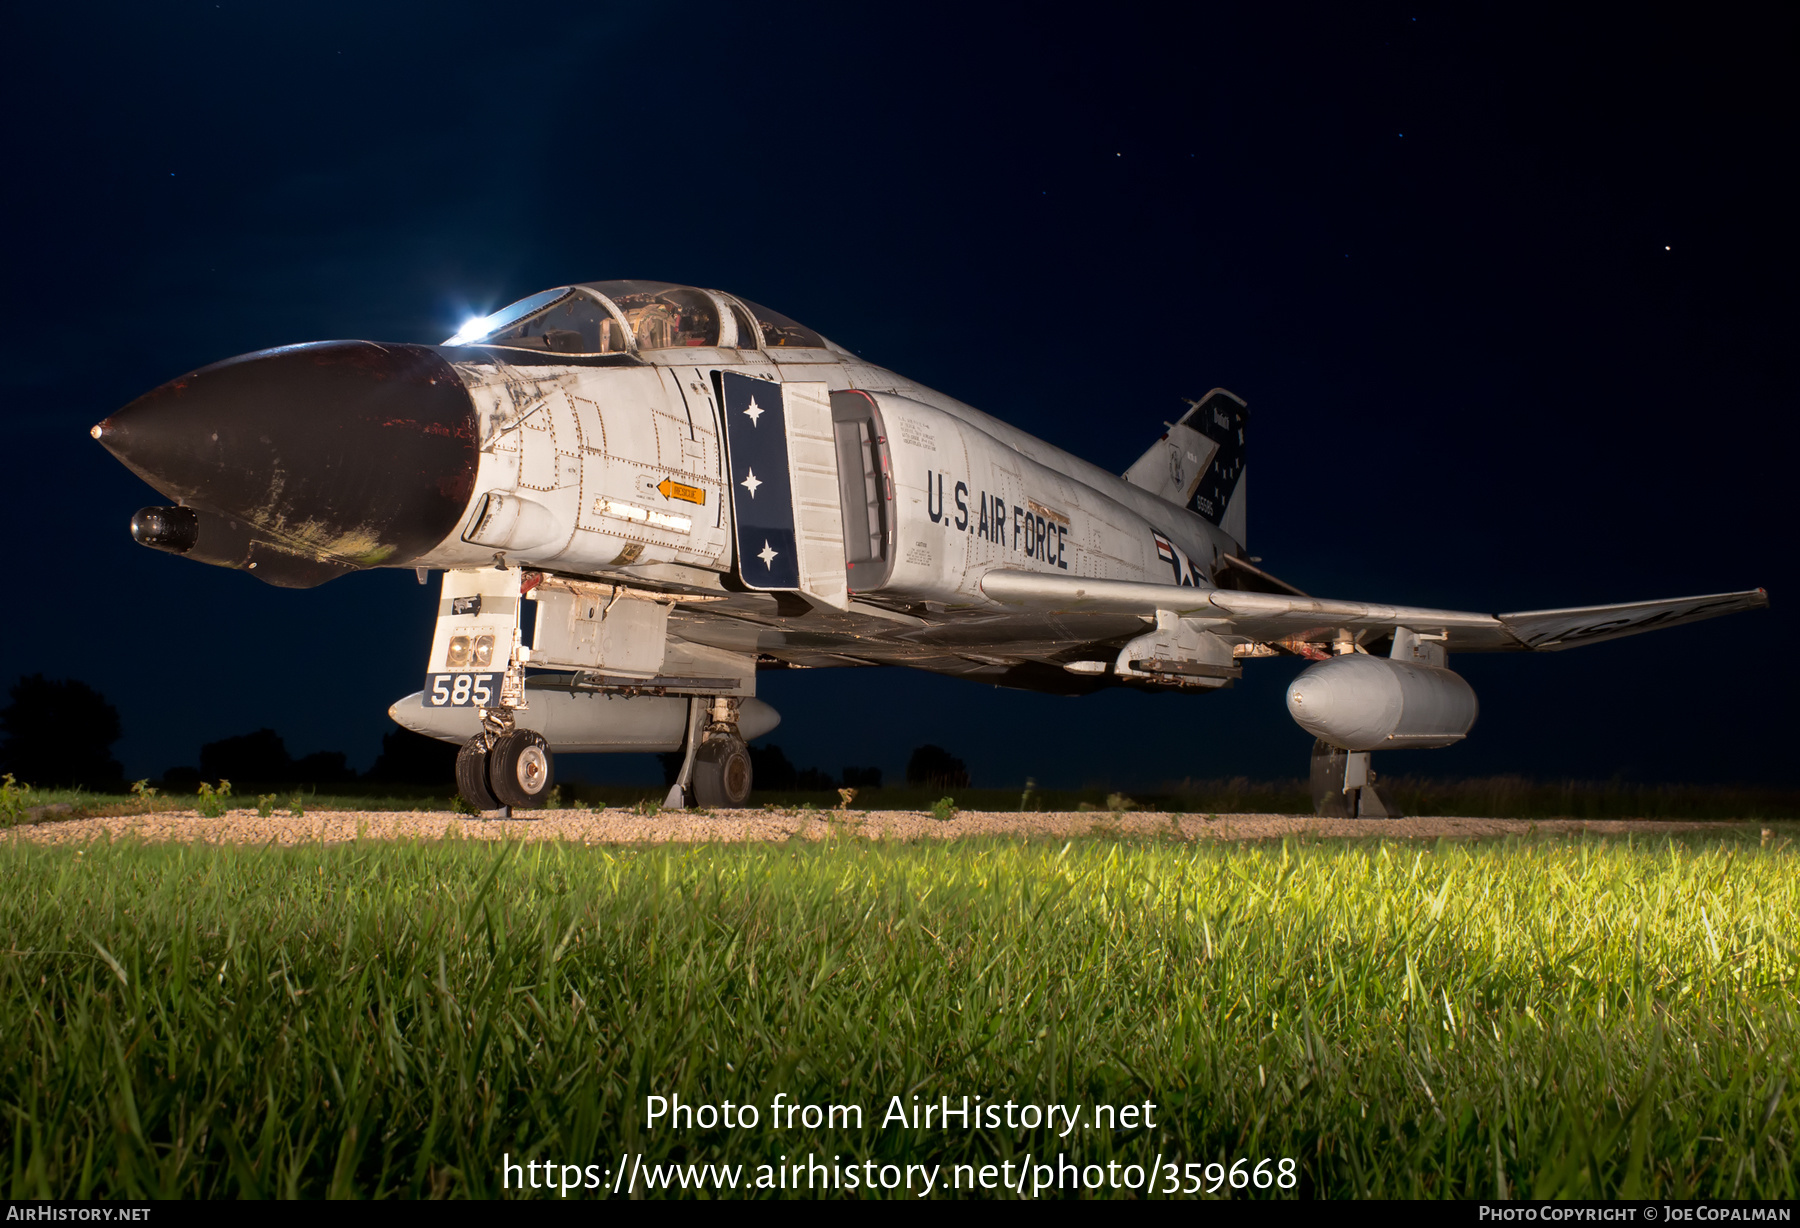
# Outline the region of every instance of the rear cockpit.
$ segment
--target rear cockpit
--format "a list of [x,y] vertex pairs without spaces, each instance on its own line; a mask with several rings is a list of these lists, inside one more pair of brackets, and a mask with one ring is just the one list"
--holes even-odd
[[750,350],[824,349],[844,352],[815,332],[781,314],[721,292],[652,281],[608,281],[562,287],[532,295],[486,317],[471,320],[443,344],[492,346],[589,356],[629,354],[696,347]]

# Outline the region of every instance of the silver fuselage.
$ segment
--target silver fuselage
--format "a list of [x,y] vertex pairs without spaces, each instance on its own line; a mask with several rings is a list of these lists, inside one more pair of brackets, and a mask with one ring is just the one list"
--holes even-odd
[[[829,350],[796,351],[774,359],[762,352],[715,349],[650,351],[628,366],[518,366],[497,346],[490,361],[452,361],[475,403],[482,436],[470,516],[489,491],[516,492],[554,513],[556,536],[507,555],[513,562],[575,575],[632,580],[669,576],[667,564],[727,574],[733,567],[727,480],[713,373],[725,369],[776,382],[823,382],[832,392],[854,389],[876,394],[892,483],[891,568],[885,583],[858,596],[986,607],[979,580],[991,568],[1038,570],[1099,579],[1172,582],[1171,568],[1157,553],[1152,531],[1161,532],[1184,550],[1206,577],[1220,554],[1241,552],[1241,544],[1199,516],[970,406],[890,372]],[[494,550],[463,540],[466,522],[436,548],[407,566],[466,567],[491,561]],[[675,526],[606,514],[607,507],[649,508],[678,514]],[[656,490],[665,479],[708,492],[704,505],[671,499]]]

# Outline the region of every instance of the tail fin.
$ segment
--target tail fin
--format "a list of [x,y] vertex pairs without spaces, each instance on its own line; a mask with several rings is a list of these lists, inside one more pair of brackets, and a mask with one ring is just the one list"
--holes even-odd
[[1125,480],[1170,502],[1189,508],[1220,528],[1241,546],[1246,545],[1245,425],[1248,415],[1244,401],[1224,389],[1215,389],[1191,403],[1189,412],[1123,474]]

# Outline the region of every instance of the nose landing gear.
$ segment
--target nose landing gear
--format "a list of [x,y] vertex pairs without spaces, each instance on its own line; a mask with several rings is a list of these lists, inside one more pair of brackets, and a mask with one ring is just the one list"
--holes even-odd
[[543,808],[554,781],[554,759],[546,740],[537,732],[511,727],[497,733],[486,728],[464,745],[458,753],[456,772],[459,795],[475,810],[485,813],[500,810],[529,810]]

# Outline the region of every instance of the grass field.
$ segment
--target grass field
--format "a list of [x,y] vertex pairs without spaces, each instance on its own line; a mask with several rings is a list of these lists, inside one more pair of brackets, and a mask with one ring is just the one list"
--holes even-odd
[[[752,1163],[802,1155],[972,1165],[1066,1151],[1080,1163],[1295,1159],[1300,1196],[1797,1196],[1800,861],[1787,835],[1750,831],[1684,841],[1525,840],[1501,844],[984,842],[659,848],[381,844],[283,850],[169,845],[0,846],[10,889],[0,901],[0,1152],[9,1196],[494,1195],[503,1157],[617,1165],[617,1156]],[[880,1126],[890,1095],[1156,1105],[1156,1129],[935,1131]],[[778,1092],[799,1103],[862,1103],[864,1128],[649,1129],[645,1097],[769,1105]]]
[[[1629,783],[1620,781],[1541,781],[1515,776],[1448,779],[1386,775],[1383,786],[1404,814],[1460,817],[1711,820],[1800,820],[1800,790],[1773,787]],[[1312,802],[1306,781],[1232,779],[1171,781],[1156,789],[1119,792],[1101,785],[1083,789],[949,788],[897,785],[857,791],[857,809],[927,810],[948,792],[960,809],[983,811],[1063,811],[1125,809],[1194,814],[1233,813],[1311,814]],[[286,814],[295,803],[305,811],[348,810],[387,811],[456,809],[448,782],[438,786],[359,782],[321,793],[316,787],[238,782],[227,804],[251,808],[266,794],[274,810]],[[0,789],[0,827],[36,819],[194,808],[199,799],[192,794],[159,790],[152,796],[13,787]],[[649,808],[661,804],[666,788],[576,783],[559,785],[558,804]],[[832,809],[841,801],[834,791],[757,791],[751,805]]]

